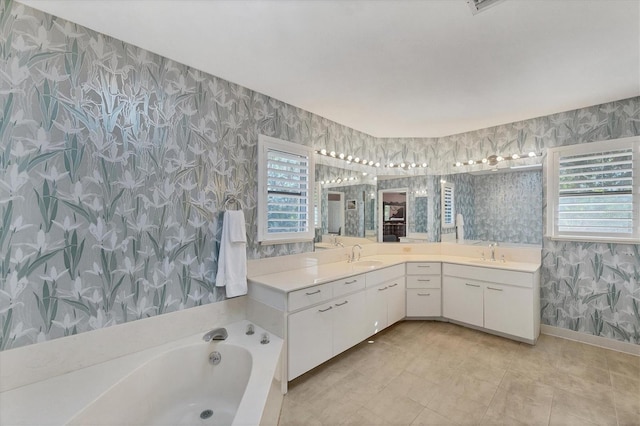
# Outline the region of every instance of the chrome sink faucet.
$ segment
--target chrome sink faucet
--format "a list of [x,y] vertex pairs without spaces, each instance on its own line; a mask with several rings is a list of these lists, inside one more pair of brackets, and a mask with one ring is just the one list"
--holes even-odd
[[490,261],[496,261],[495,254],[495,249],[500,245],[498,244],[500,243],[497,242],[489,244],[489,247],[491,251],[491,256]]
[[[349,262],[354,262],[357,260],[358,261],[360,260],[362,247],[358,244],[354,244],[356,245],[352,246],[351,256],[349,260]],[[356,259],[355,254],[355,248],[357,247],[359,249],[357,259]]]
[[213,340],[226,340],[228,336],[228,331],[224,328],[217,328],[211,330],[204,335],[203,338],[204,342],[209,342]]

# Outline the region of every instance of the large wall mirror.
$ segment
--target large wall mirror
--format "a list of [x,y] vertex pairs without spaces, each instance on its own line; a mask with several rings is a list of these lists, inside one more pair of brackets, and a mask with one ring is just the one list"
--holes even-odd
[[456,241],[456,235],[462,227],[462,235],[457,236],[458,241],[463,240],[471,244],[479,244],[492,242],[542,245],[542,165],[533,165],[526,168],[511,168],[445,175],[441,176],[439,180],[455,186],[454,206],[455,216],[460,216],[463,226],[458,228],[457,220],[452,227],[441,227],[441,241]]
[[[316,248],[331,248],[340,246],[337,242],[346,238],[360,238],[375,242],[426,241],[429,227],[429,180],[424,171],[365,167],[325,156],[319,155],[316,160],[315,180],[317,185],[316,210],[317,219],[316,228]],[[394,197],[393,192],[403,200],[386,201],[380,198],[381,191],[388,193],[387,197]],[[349,239],[348,244],[356,242]]]

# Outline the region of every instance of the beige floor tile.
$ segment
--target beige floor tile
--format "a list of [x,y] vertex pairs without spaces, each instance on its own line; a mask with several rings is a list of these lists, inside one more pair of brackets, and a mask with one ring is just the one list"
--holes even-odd
[[442,416],[458,424],[464,425],[469,424],[478,424],[482,419],[487,409],[486,405],[450,391],[441,391],[433,398],[427,406],[429,409],[436,412]]
[[490,363],[486,364],[482,362],[474,357],[469,357],[457,368],[459,371],[471,377],[498,385],[501,381],[507,370],[506,366],[502,368],[500,367],[494,366]]
[[553,408],[569,416],[576,417],[601,425],[610,425],[614,426],[617,424],[615,407],[610,394],[603,393],[599,399],[594,399],[557,389],[554,391]]
[[452,392],[466,398],[480,403],[486,406],[489,405],[498,387],[498,384],[481,380],[463,373],[461,373],[452,379],[450,383],[440,388],[440,392]]
[[456,423],[425,407],[422,412],[418,415],[411,425],[412,426],[443,426],[456,425]]
[[361,408],[353,414],[348,417],[343,424],[353,426],[377,426],[388,425],[387,421],[381,417],[371,412],[365,408]]
[[614,351],[607,351],[607,362],[610,371],[617,374],[625,375],[636,378],[640,378],[640,357]]
[[364,406],[369,412],[383,419],[389,424],[398,424],[407,425],[411,423],[424,408],[422,405],[406,396],[396,394],[394,390],[387,387],[377,394],[368,402]]
[[[594,369],[590,371],[586,370],[581,376],[565,373],[558,371],[550,372],[537,379],[542,383],[549,386],[579,395],[592,398],[597,399],[603,394],[610,395],[612,391],[608,371],[606,373],[606,380],[601,377],[601,373],[594,372],[595,370],[604,372],[604,370]],[[601,380],[607,384],[600,384],[595,380]]]
[[283,404],[279,421],[279,426],[296,426],[303,425],[318,426],[322,425],[321,421],[315,417],[313,415],[310,411],[304,404],[300,404],[288,398],[284,398]]
[[[538,391],[532,386],[523,387],[524,390],[519,390],[516,386],[509,388],[500,387],[496,392],[487,411],[487,415],[491,418],[514,418],[521,422],[529,424],[548,424],[553,397]],[[530,394],[529,390],[533,390]]]
[[343,380],[335,384],[333,390],[338,395],[355,403],[362,405],[383,389],[383,385],[373,381],[372,379],[357,371],[353,371],[350,375],[346,376]]
[[586,419],[574,416],[559,406],[554,406],[553,405],[549,422],[549,426],[596,426],[596,424]]
[[519,420],[502,414],[502,415],[494,413],[487,412],[480,423],[480,425],[485,426],[545,426],[548,424],[545,422],[541,423],[537,423],[527,422],[527,419],[523,419]]
[[625,392],[635,393],[636,395],[640,395],[640,378],[635,378],[630,376],[618,374],[611,372],[610,377],[613,389],[618,391]]
[[516,419],[524,423],[538,424],[548,422],[553,399],[554,389],[539,382],[525,375],[508,371],[505,375],[491,403],[487,412],[488,416],[497,418],[505,416]]
[[407,366],[406,370],[424,379],[437,385],[445,385],[453,378],[460,372],[455,368],[444,364],[440,364],[429,359],[417,358]]
[[402,373],[388,384],[385,390],[389,391],[395,396],[406,397],[426,407],[430,400],[439,392],[440,386],[434,383],[432,383],[416,375],[407,371],[403,371]]
[[550,336],[541,335],[535,347],[448,323],[432,321],[406,321],[393,326],[373,337],[374,344],[362,343],[290,383],[281,412],[280,425],[411,425],[483,424],[488,425],[582,425],[601,424],[640,426],[640,358]]

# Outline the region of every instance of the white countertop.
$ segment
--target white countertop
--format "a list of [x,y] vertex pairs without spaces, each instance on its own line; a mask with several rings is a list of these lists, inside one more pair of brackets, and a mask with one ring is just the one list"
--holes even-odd
[[438,262],[515,271],[520,272],[534,273],[541,267],[539,263],[516,262],[510,261],[505,262],[482,260],[478,258],[437,254],[426,254],[388,255],[363,256],[360,261],[380,261],[379,265],[366,267],[358,266],[358,262],[351,263],[344,261],[314,265],[303,268],[256,276],[249,279],[250,284],[264,285],[285,293],[328,282],[408,262]]

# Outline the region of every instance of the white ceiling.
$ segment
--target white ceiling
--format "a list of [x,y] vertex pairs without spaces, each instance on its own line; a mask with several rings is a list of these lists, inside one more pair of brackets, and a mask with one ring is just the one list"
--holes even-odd
[[448,135],[640,95],[640,0],[505,0],[473,17],[465,0],[311,1],[103,0],[20,0],[26,4],[128,42],[377,137],[435,137]]

